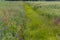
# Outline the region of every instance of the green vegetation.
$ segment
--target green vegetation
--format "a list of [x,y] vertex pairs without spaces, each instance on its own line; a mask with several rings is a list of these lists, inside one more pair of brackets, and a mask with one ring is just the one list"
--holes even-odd
[[60,40],[60,3],[58,2],[0,2],[0,40]]
[[[23,3],[22,2],[0,2],[0,40],[19,40],[19,39],[23,39],[21,37],[23,37],[23,34],[22,33],[23,30],[21,30],[23,26],[22,25],[23,22],[22,22],[22,17],[23,17],[22,14],[23,13]],[[22,17],[21,17],[22,16]]]
[[[60,18],[60,13],[59,15],[60,11],[58,10],[60,10],[59,6],[60,7],[59,3],[60,4],[59,2],[54,2],[56,3],[50,2],[32,2],[28,3],[29,2],[25,3],[25,7],[23,8],[25,8],[25,12],[27,16],[27,18],[28,20],[26,25],[27,29],[26,28],[25,33],[26,37],[25,35],[25,40],[60,40],[60,24],[57,22]],[[57,17],[57,21],[56,19]]]

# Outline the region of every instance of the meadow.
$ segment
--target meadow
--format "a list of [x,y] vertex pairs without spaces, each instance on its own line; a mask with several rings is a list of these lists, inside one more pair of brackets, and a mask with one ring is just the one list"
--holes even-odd
[[2,1],[4,2],[0,2],[0,40],[60,40],[60,2],[37,2],[39,1],[35,2],[15,2],[17,1],[13,2],[7,2],[9,1],[6,2]]
[[28,19],[26,20],[28,20],[26,24],[27,29],[25,31],[25,36],[26,34],[25,39],[26,40],[60,40],[60,3],[58,2],[26,2],[24,8],[26,15]]

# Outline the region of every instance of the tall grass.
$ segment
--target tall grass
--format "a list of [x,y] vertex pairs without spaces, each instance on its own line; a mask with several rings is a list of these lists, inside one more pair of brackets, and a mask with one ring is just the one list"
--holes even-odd
[[0,40],[60,40],[60,23],[59,25],[60,19],[60,10],[59,12],[60,8],[60,3],[58,2],[23,2],[25,3],[21,2],[0,2]]
[[[25,33],[26,37],[25,35],[25,40],[59,40],[59,35],[57,34],[60,34],[59,31],[60,33],[59,29],[60,29],[59,25],[60,26],[60,24],[58,25],[56,24],[55,23],[56,18],[55,20],[56,17],[58,20],[60,19],[59,12],[60,14],[59,10],[60,10],[59,8],[58,10],[59,6],[58,4],[60,3],[50,3],[44,2],[46,3],[42,2],[41,3],[39,2],[31,2],[29,3],[27,2],[24,7],[25,8],[25,12],[29,20],[26,25],[27,25],[27,28],[25,32],[26,34]],[[57,38],[57,36],[58,36],[58,37]]]

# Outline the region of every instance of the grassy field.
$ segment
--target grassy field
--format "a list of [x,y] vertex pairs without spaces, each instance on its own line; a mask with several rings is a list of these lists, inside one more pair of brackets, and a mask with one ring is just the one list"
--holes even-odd
[[0,40],[60,40],[60,2],[0,2]]
[[[22,19],[24,14],[22,13],[24,13],[23,10],[23,3],[21,2],[0,2],[0,40],[21,40],[22,38],[21,37],[23,36],[22,32],[23,30],[22,29],[23,25],[22,27],[23,23],[22,20],[24,19]],[[23,15],[22,16],[22,14],[23,14]]]
[[60,3],[58,2],[26,2],[24,8],[27,18],[28,21],[27,21],[26,25],[27,29],[25,31],[25,36],[26,34],[25,39],[26,40],[60,40]]

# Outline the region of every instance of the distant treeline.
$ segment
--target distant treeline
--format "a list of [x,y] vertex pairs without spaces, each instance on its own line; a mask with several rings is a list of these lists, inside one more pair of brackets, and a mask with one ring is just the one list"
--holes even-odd
[[60,1],[60,0],[4,0],[7,1]]

